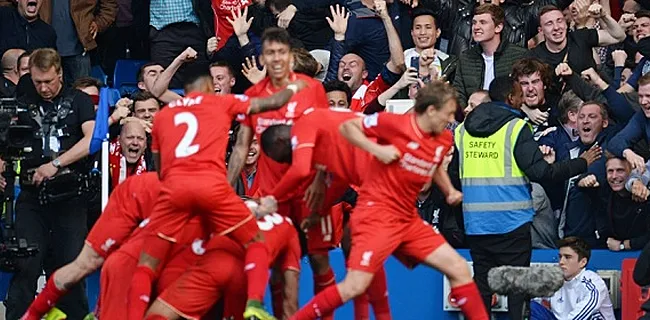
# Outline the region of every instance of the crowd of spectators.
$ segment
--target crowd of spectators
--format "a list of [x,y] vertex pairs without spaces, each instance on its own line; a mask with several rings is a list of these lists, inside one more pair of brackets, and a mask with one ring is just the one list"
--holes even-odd
[[[215,94],[239,93],[263,79],[270,67],[259,64],[262,31],[272,27],[285,28],[292,37],[293,69],[322,81],[331,107],[347,108],[367,114],[389,110],[394,99],[413,99],[418,89],[434,78],[450,82],[457,90],[459,106],[452,129],[478,108],[491,106],[490,101],[509,102],[489,92],[494,81],[513,81],[523,92],[521,115],[528,123],[547,163],[567,161],[596,145],[604,149],[604,156],[588,166],[587,172],[562,182],[543,178],[531,188],[535,213],[531,226],[532,248],[555,249],[559,239],[571,236],[582,238],[591,248],[617,251],[642,249],[650,240],[649,172],[650,106],[650,37],[650,2],[643,0],[546,0],[529,2],[518,0],[185,0],[106,0],[88,1],[36,0],[0,0],[0,51],[2,69],[0,96],[28,99],[38,92],[43,98],[42,82],[30,75],[30,53],[40,48],[55,48],[61,57],[63,87],[82,90],[98,108],[100,88],[111,85],[90,77],[91,65],[100,65],[111,80],[116,60],[126,59],[148,60],[137,72],[138,91],[119,100],[111,110],[110,181],[113,187],[130,176],[155,169],[149,149],[151,127],[157,110],[181,96],[172,89],[180,87],[188,64],[203,65],[211,71]],[[467,247],[462,207],[448,206],[436,185],[423,189],[415,204],[422,218],[435,226],[455,248]],[[251,144],[236,190],[243,195],[255,195],[256,162],[261,150],[256,141]],[[446,164],[453,183],[461,189],[457,151]],[[97,197],[91,197],[96,204],[88,207],[89,227],[101,212]],[[237,147],[238,122],[232,126],[230,152]],[[88,169],[98,168],[98,157],[88,162]]]

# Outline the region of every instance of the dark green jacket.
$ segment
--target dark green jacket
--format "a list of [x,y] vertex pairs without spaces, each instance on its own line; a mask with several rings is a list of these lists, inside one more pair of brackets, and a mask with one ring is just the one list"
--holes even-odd
[[[476,45],[461,54],[456,70],[456,74],[453,83],[458,92],[459,104],[463,108],[466,106],[468,97],[474,92],[482,88],[485,70],[484,61],[482,55],[482,46]],[[510,43],[506,41],[502,41],[494,54],[495,72],[495,78],[502,76],[508,76],[511,72],[512,66],[514,62],[523,57],[528,50]]]

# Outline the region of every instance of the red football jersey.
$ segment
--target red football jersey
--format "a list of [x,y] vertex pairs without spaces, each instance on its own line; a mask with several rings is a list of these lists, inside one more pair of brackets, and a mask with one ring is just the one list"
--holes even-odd
[[361,185],[361,173],[366,171],[356,166],[365,159],[364,167],[370,161],[371,155],[348,142],[339,132],[339,126],[346,121],[363,115],[346,109],[336,108],[329,109],[309,109],[304,112],[302,117],[296,121],[291,130],[292,156],[292,162],[291,167],[276,186],[272,194],[279,200],[290,191],[302,185],[299,178],[303,178],[305,173],[309,172],[313,169],[325,170],[337,178],[350,184]]
[[104,211],[86,238],[86,242],[99,254],[106,257],[117,248],[121,246],[131,234],[135,232],[139,224],[146,225],[147,218],[149,218],[157,199],[161,185],[155,172],[150,172],[128,178],[121,184],[116,187],[111,194],[107,205]]
[[[290,269],[299,271],[301,250],[297,233],[291,220],[276,213],[265,216],[257,221],[259,228],[264,234],[264,242],[267,248],[269,255],[269,268],[278,263],[283,271]],[[211,238],[206,246],[206,250],[221,249],[226,249],[237,256],[244,257],[245,253],[245,249],[228,237],[220,236],[215,236]]]
[[231,23],[226,19],[228,18],[232,19],[232,11],[242,10],[251,4],[253,0],[212,0],[212,7],[214,14],[214,23],[216,36],[219,40],[217,46],[217,50],[221,49],[226,43],[229,37],[233,35],[234,31]]
[[160,154],[162,179],[173,173],[183,174],[201,172],[206,172],[217,175],[225,179],[226,171],[225,157],[228,140],[228,133],[233,119],[239,114],[247,114],[250,106],[250,99],[243,95],[227,95],[219,96],[208,94],[191,93],[187,96],[171,103],[167,107],[162,109],[155,117],[152,134],[152,151]]
[[[277,110],[248,116],[241,116],[239,119],[242,124],[252,128],[256,137],[261,141],[261,135],[268,126],[280,124],[293,124],[297,119],[301,117],[304,111],[310,108],[329,108],[328,101],[322,84],[316,80],[305,75],[292,73],[290,76],[290,81],[303,80],[308,84],[308,88],[303,89],[292,97],[290,101],[281,108]],[[259,156],[256,178],[260,194],[267,195],[271,193],[274,187],[279,181],[289,166],[284,164],[280,164],[272,160],[263,153]],[[265,97],[270,96],[283,89],[274,87],[269,77],[263,80],[246,91],[246,95],[253,97]]]
[[431,135],[422,131],[417,125],[414,113],[404,114],[378,113],[364,117],[363,128],[367,136],[377,138],[379,145],[394,145],[401,152],[401,158],[387,165],[374,158],[369,165],[368,173],[360,190],[357,204],[366,207],[379,206],[410,216],[416,216],[417,212],[414,204],[423,186],[432,179],[433,174],[453,143],[453,138],[451,133],[448,129],[438,135]]

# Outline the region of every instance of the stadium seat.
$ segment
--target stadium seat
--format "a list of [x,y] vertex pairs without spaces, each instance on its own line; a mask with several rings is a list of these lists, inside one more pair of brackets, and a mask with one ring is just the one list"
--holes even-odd
[[182,89],[170,89],[171,91],[176,93],[182,96],[184,96],[184,90]]
[[118,89],[110,88],[109,91],[109,106],[115,106],[117,102],[121,97],[120,91]]
[[113,80],[113,88],[119,89],[122,93],[122,86],[134,86],[137,90],[137,73],[140,67],[148,61],[142,60],[119,60],[116,62]]
[[105,85],[108,85],[107,80],[108,82],[108,78],[107,76],[101,67],[102,66],[96,65],[92,67],[91,72],[91,77],[92,77],[100,81]]

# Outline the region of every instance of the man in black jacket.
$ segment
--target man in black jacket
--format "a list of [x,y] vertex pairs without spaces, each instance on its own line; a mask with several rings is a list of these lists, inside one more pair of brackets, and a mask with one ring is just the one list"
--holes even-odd
[[20,48],[29,51],[41,48],[56,48],[56,41],[57,37],[54,28],[39,18],[38,14],[42,1],[40,0],[19,0],[16,7],[10,6],[6,6],[0,7],[0,56],[2,56],[6,50],[14,48]]

